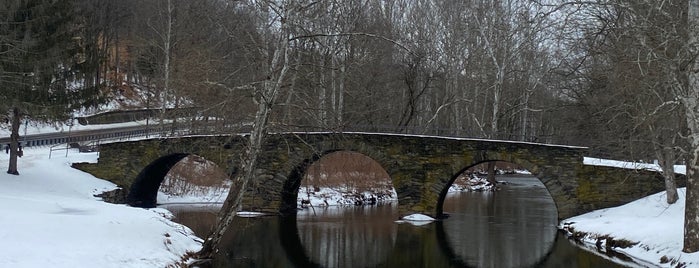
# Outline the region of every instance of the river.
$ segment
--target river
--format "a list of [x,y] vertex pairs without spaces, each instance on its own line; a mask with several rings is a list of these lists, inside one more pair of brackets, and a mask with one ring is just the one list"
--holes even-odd
[[[283,217],[273,216],[253,218],[236,218],[233,231],[226,235],[224,246],[211,267],[572,267],[617,267],[636,266],[628,261],[625,266],[609,261],[612,257],[582,249],[568,240],[556,230],[557,216],[556,208],[546,189],[535,177],[518,175],[498,176],[498,180],[507,182],[499,191],[484,193],[469,192],[449,194],[444,204],[444,212],[451,216],[447,219],[420,226],[395,222],[398,216],[396,203],[387,203],[375,206],[341,207],[328,207],[300,210],[296,216]],[[178,221],[190,227],[201,237],[205,236],[215,221],[216,211],[188,206],[168,206],[176,215]]]

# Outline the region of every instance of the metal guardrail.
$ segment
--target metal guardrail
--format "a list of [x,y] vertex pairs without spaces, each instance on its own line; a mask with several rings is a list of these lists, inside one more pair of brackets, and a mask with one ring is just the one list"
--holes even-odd
[[[143,137],[175,137],[200,133],[212,134],[219,133],[229,133],[234,129],[240,130],[241,126],[236,124],[228,125],[221,125],[216,122],[205,122],[193,125],[185,123],[179,124],[174,127],[170,124],[161,125],[157,124],[144,125],[124,127],[104,128],[100,129],[45,133],[20,136],[19,142],[21,146],[26,147],[66,145],[66,147],[73,147],[88,146],[96,148],[101,143],[109,141],[119,141]],[[3,146],[11,142],[10,137],[0,137],[0,146]]]
[[[51,146],[59,144],[83,144],[96,141],[117,140],[123,140],[138,137],[161,135],[160,128],[155,126],[136,126],[134,127],[106,128],[107,129],[89,130],[62,132],[28,135],[20,137],[20,144],[24,147],[47,146]],[[9,144],[11,140],[8,136],[0,139],[0,144]]]

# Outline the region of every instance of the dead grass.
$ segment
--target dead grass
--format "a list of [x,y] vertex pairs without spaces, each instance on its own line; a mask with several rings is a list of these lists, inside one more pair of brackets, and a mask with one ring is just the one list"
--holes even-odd
[[384,187],[392,184],[390,177],[381,165],[374,160],[362,154],[348,151],[340,151],[324,156],[309,167],[303,179],[301,187],[329,187],[346,186],[357,191],[364,191]]
[[[358,192],[377,190],[393,187],[390,176],[378,162],[360,153],[348,151],[341,151],[326,155],[311,165],[308,169],[301,184],[301,188],[314,189],[322,187],[334,188],[339,187],[346,187]],[[171,169],[160,188],[164,192],[172,195],[203,194],[212,187],[223,187],[229,179],[227,173],[214,163],[196,155],[190,155],[179,162]],[[487,171],[487,164],[483,163],[472,167],[459,176],[453,184],[464,186],[469,185],[469,174]],[[519,166],[506,162],[497,161],[496,167],[501,170],[518,170]]]
[[[341,151],[326,155],[314,163],[308,169],[300,186],[304,188],[332,187],[347,186],[358,191],[362,191],[382,188],[389,184],[392,188],[392,182],[390,177],[382,166],[377,162],[369,157],[359,153],[348,151]],[[465,186],[469,185],[469,174],[487,172],[487,163],[482,163],[468,169],[455,180],[454,184]],[[496,170],[513,171],[522,167],[508,162],[496,161]]]
[[190,155],[179,162],[172,168],[161,185],[159,190],[172,195],[199,194],[203,194],[212,187],[223,187],[228,179],[228,174],[214,163],[196,155]]

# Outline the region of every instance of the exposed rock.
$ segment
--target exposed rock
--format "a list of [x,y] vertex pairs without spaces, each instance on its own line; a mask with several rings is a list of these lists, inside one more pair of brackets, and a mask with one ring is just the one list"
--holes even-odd
[[128,195],[127,191],[121,188],[119,188],[114,190],[103,192],[99,194],[93,195],[96,197],[102,198],[102,200],[109,203],[120,204],[124,204],[126,203],[127,195]]

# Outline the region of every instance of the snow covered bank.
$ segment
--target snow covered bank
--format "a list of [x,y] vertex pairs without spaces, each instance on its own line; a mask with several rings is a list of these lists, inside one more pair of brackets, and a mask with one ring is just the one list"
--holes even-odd
[[206,203],[223,203],[227,197],[230,187],[230,183],[226,183],[223,187],[202,187],[204,186],[197,187],[195,191],[179,194],[171,194],[163,192],[161,188],[157,195],[157,201],[159,205],[176,204],[187,203],[185,204]]
[[[584,157],[584,165],[602,166],[613,167],[628,169],[638,169],[656,171],[661,172],[662,168],[658,164],[650,163],[634,162],[624,161],[605,159],[594,158],[588,157]],[[686,165],[675,165],[674,167],[675,173],[686,174]]]
[[[599,210],[564,220],[559,228],[569,231],[576,239],[598,246],[602,250],[606,250],[607,246],[615,251],[623,253],[633,258],[657,265],[661,267],[699,267],[699,253],[686,254],[681,251],[683,244],[685,188],[681,188],[677,190],[681,199],[675,204],[667,205],[664,191],[618,207]],[[681,263],[687,266],[676,266]],[[615,243],[610,246],[606,243]]]
[[[0,267],[164,267],[179,261],[188,252],[197,252],[202,242],[186,227],[168,220],[170,213],[162,208],[149,210],[105,203],[92,196],[97,193],[116,188],[112,183],[99,179],[70,167],[71,162],[96,162],[97,153],[82,154],[73,149],[65,156],[48,158],[49,148],[27,148],[19,162],[19,177],[0,172],[0,220],[2,224],[0,230]],[[9,155],[0,153],[0,163],[7,165]]]
[[374,189],[360,192],[351,187],[340,185],[341,186],[329,187],[300,187],[297,199],[298,208],[302,208],[308,206],[312,206],[316,207],[323,206],[352,205],[372,205],[378,202],[391,201],[397,201],[397,194],[392,186],[387,187],[385,186],[380,189]]
[[469,191],[473,192],[492,191],[495,186],[487,180],[486,176],[481,176],[474,174],[470,174],[467,176],[462,176],[456,179],[447,191],[450,193]]

